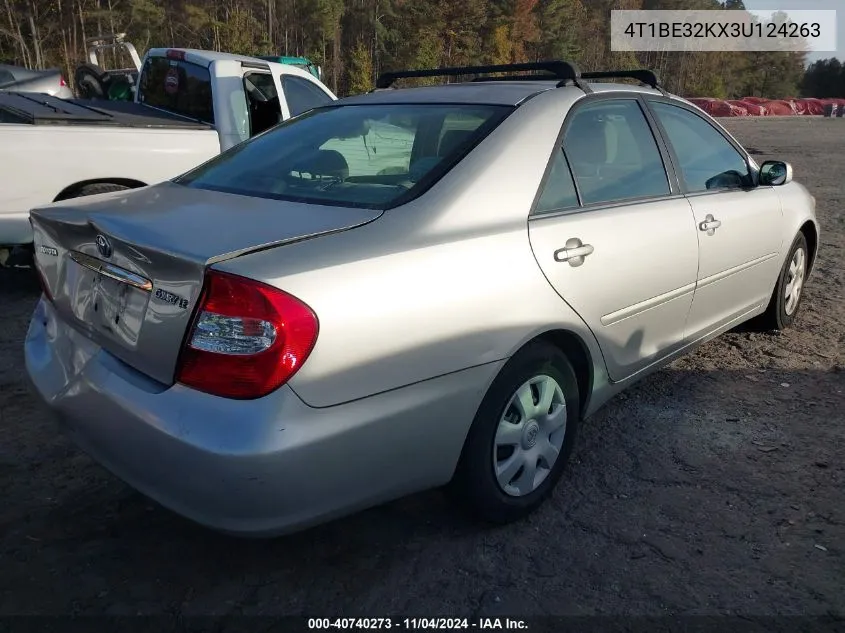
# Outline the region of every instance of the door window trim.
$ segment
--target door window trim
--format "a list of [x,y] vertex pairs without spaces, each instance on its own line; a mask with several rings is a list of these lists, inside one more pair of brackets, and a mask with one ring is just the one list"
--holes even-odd
[[[552,153],[549,157],[543,177],[533,200],[528,217],[529,220],[550,218],[623,206],[641,204],[646,202],[679,199],[684,197],[677,171],[668,147],[653,115],[646,103],[643,94],[626,91],[611,91],[600,93],[595,93],[584,96],[572,105],[564,120],[558,133]],[[605,101],[635,101],[639,107],[658,149],[669,187],[669,192],[665,194],[627,198],[622,200],[604,201],[585,204],[577,180],[572,172],[570,159],[563,145],[563,140],[573,117],[583,108],[595,103]],[[577,206],[572,206],[550,211],[537,211],[538,205],[553,168],[556,151],[562,151],[574,183],[578,202]]]
[[[704,116],[693,106],[673,98],[654,95],[648,95],[644,100],[646,106],[657,127],[673,163],[682,194],[688,198],[721,195],[754,190],[758,185],[758,170],[753,168],[757,164],[748,152],[738,141],[728,134],[716,123]],[[692,191],[687,183],[680,166],[681,164],[664,126],[658,117],[651,104],[656,102],[679,108],[699,118],[708,125],[732,147],[737,151],[747,164],[751,175],[753,184],[749,187],[735,188],[727,188],[709,191]]]

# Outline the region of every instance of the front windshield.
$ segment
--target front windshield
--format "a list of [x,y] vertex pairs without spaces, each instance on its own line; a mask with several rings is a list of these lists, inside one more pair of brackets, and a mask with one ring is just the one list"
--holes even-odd
[[325,204],[373,208],[386,208],[400,204],[422,193],[493,129],[513,109],[499,106],[382,104],[335,106],[313,110],[239,145],[174,181],[185,186],[251,196]]

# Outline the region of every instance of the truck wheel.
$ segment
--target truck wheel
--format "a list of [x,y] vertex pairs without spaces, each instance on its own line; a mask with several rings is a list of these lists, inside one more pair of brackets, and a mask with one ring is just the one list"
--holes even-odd
[[106,193],[128,190],[130,187],[113,183],[95,183],[93,184],[85,185],[75,192],[70,198],[75,198]]

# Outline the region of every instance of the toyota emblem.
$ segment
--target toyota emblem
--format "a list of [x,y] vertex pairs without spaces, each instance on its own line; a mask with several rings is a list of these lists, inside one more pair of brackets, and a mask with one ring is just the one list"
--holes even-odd
[[96,242],[97,248],[102,257],[107,258],[111,257],[112,251],[112,247],[109,241],[106,237],[99,233],[96,237]]

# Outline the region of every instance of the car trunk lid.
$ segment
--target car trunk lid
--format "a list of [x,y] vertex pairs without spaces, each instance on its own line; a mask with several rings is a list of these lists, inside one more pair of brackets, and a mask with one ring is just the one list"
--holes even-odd
[[168,385],[173,383],[178,356],[202,289],[206,269],[213,264],[251,252],[360,226],[378,218],[382,212],[376,210],[312,205],[208,191],[167,183],[130,192],[121,192],[63,202],[32,211],[36,264],[58,313],[102,347],[142,373]]

